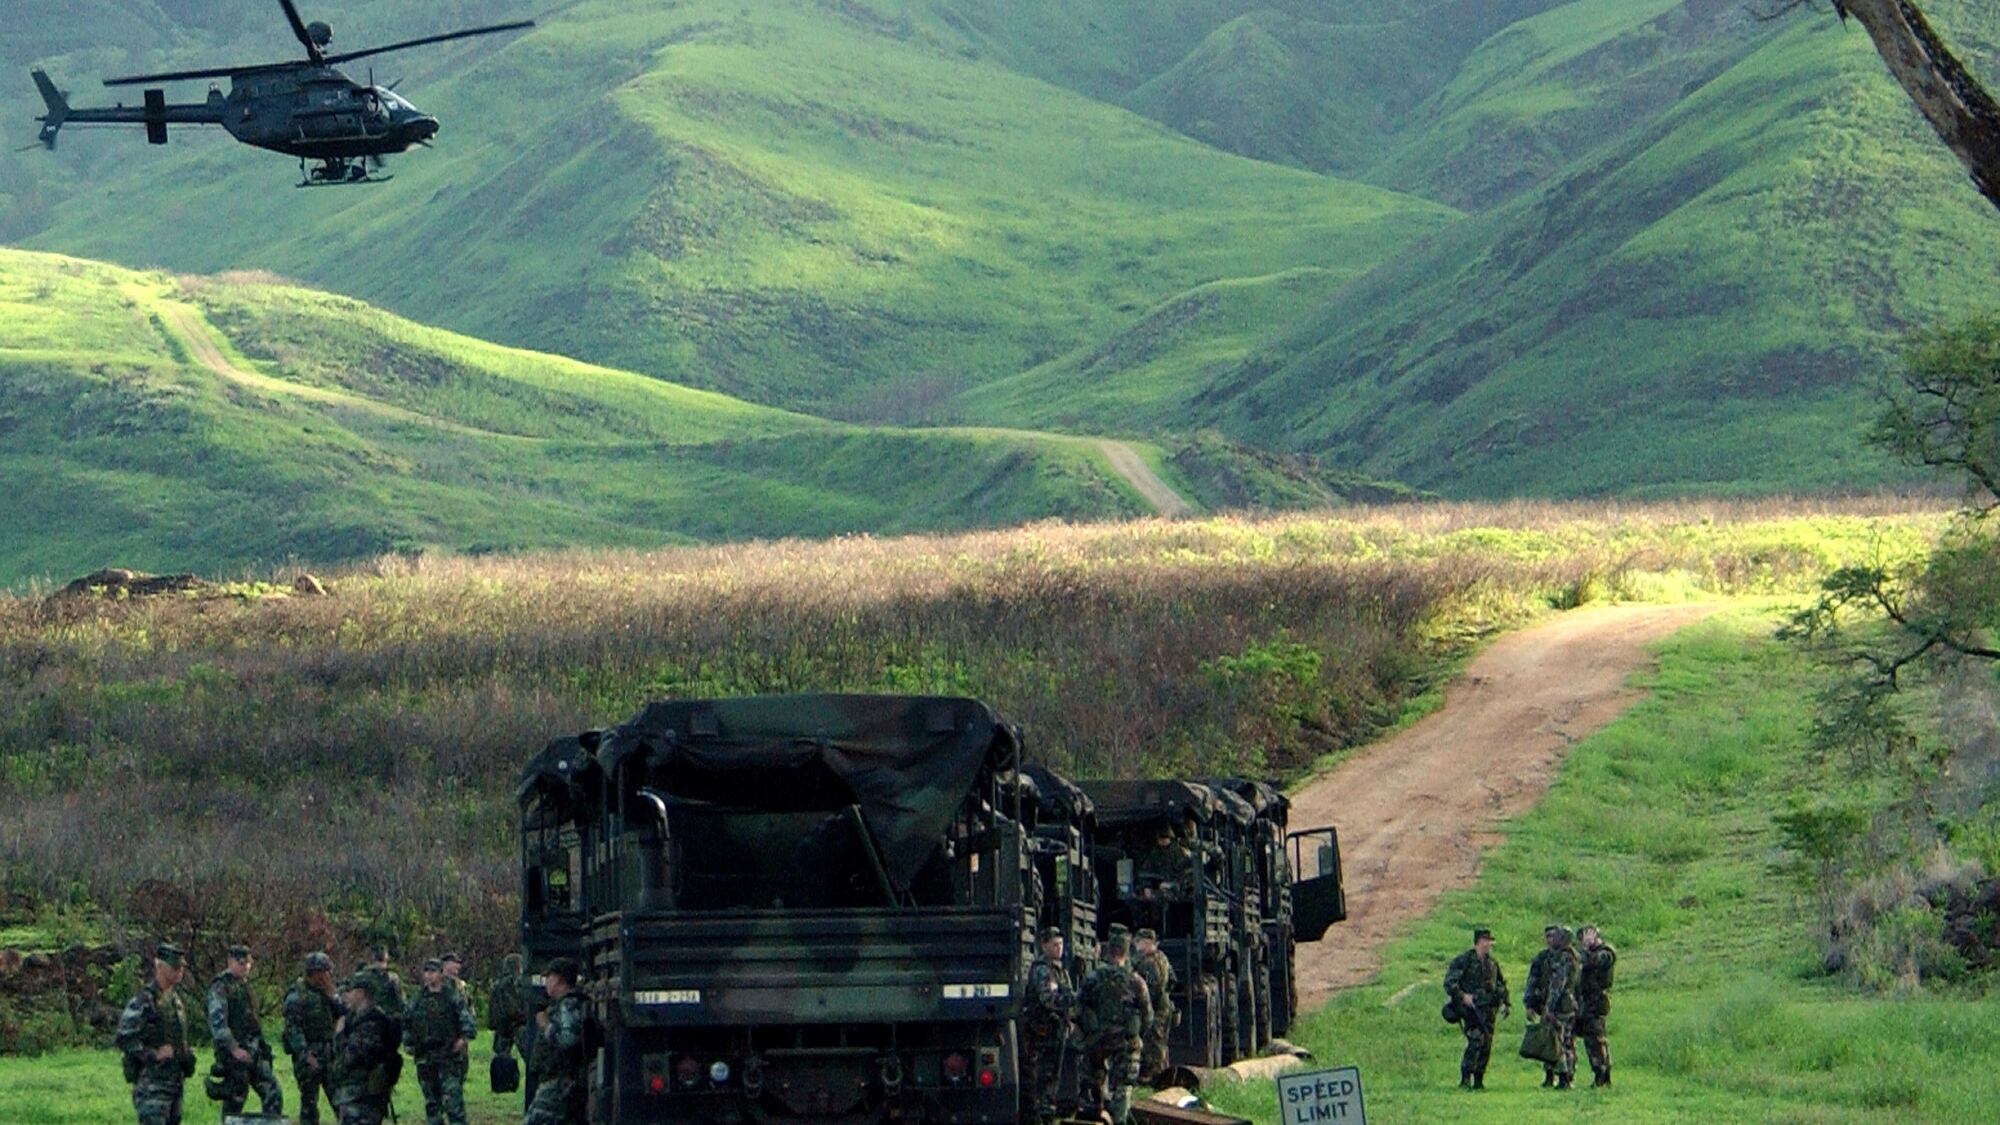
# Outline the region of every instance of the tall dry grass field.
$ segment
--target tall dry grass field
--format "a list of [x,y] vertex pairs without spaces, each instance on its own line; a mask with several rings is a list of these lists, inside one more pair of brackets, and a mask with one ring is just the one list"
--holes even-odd
[[1025,727],[1031,755],[1082,775],[1239,772],[1290,778],[1395,721],[1477,638],[1535,613],[1604,597],[1694,597],[1803,590],[1834,564],[1919,547],[1940,523],[1926,505],[1884,499],[1840,504],[1426,506],[1278,519],[1033,527],[1004,533],[508,558],[392,558],[329,578],[330,597],[271,597],[246,584],[232,595],[126,601],[27,594],[0,599],[0,870],[16,903],[88,903],[134,934],[166,932],[207,946],[242,937],[279,956],[382,936],[410,948],[440,941],[490,958],[511,943],[514,907],[512,786],[517,768],[551,736],[619,722],[654,697],[809,691],[959,692],[984,698]]

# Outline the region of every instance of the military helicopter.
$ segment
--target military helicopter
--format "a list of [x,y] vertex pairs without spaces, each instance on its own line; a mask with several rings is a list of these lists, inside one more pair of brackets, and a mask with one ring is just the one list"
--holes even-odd
[[169,104],[163,89],[147,89],[141,107],[73,108],[43,70],[32,74],[49,111],[41,119],[40,143],[53,151],[60,131],[66,124],[144,125],[149,144],[167,144],[168,125],[222,125],[238,142],[298,157],[303,187],[383,182],[381,158],[432,142],[440,123],[394,92],[394,88],[357,83],[335,67],[339,64],[419,46],[531,28],[532,19],[441,34],[344,54],[327,54],[333,31],[325,22],[305,23],[292,0],[279,0],[292,29],[306,51],[307,61],[177,72],[110,79],[104,85],[112,87],[227,77],[232,81],[227,96],[212,85],[203,103]]

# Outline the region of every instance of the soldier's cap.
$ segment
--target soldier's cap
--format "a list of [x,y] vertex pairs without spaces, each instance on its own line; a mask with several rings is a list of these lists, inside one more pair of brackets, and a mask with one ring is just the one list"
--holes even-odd
[[1133,935],[1134,941],[1157,941],[1157,934],[1152,928],[1143,928],[1136,931]]
[[1493,938],[1493,932],[1488,928],[1480,927],[1473,930],[1473,940],[1475,943],[1481,940],[1489,940]]
[[429,958],[424,961],[422,965],[422,970],[426,972],[442,971],[443,967],[443,960],[439,958]]
[[231,960],[248,962],[252,956],[251,949],[247,945],[239,944],[233,944],[227,947],[227,955]]
[[1106,941],[1104,945],[1104,951],[1108,957],[1129,954],[1129,939],[1124,933],[1113,933]]
[[1548,923],[1544,928],[1544,935],[1559,933],[1564,931],[1565,927],[1558,923]]
[[455,952],[446,952],[439,960],[445,964],[458,964],[463,966],[464,960],[462,956]]
[[180,946],[171,942],[160,942],[156,947],[154,955],[156,960],[178,968],[183,964],[184,952]]
[[1039,941],[1044,942],[1063,939],[1066,935],[1062,928],[1055,926],[1049,926],[1040,930]]
[[330,957],[325,952],[313,952],[305,956],[304,963],[304,971],[309,974],[322,971],[331,972],[334,966]]
[[1129,935],[1130,931],[1128,927],[1122,923],[1112,923],[1107,930],[1107,936],[1114,939],[1123,936]]

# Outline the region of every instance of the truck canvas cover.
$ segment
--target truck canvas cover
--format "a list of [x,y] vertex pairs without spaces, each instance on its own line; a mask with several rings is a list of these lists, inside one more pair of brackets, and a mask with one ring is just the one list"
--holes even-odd
[[652,703],[630,721],[604,734],[596,752],[597,767],[612,779],[636,765],[647,783],[679,799],[781,812],[831,811],[858,805],[880,846],[884,866],[897,885],[908,885],[936,850],[983,768],[1010,769],[1016,756],[1016,739],[985,705],[969,699],[831,695],[802,695]]

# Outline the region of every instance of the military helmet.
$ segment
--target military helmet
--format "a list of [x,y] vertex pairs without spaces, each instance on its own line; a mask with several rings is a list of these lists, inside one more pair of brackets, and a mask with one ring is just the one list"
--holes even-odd
[[1040,931],[1038,940],[1043,943],[1053,940],[1060,940],[1066,937],[1065,931],[1061,927],[1055,926],[1047,926]]
[[1133,934],[1133,941],[1157,941],[1158,939],[1156,932],[1150,928],[1141,928]]
[[1472,940],[1476,943],[1481,940],[1489,940],[1493,938],[1493,932],[1488,928],[1482,927],[1474,928]]
[[1106,955],[1115,957],[1129,954],[1130,945],[1128,936],[1122,932],[1113,932],[1104,943],[1104,951]]
[[330,957],[325,952],[313,952],[305,956],[304,963],[304,971],[308,974],[324,971],[331,972],[334,966]]
[[443,961],[439,958],[433,957],[425,960],[422,965],[422,971],[427,972],[441,972],[443,968]]
[[459,954],[455,952],[446,952],[440,959],[441,963],[448,964],[456,963],[463,966],[465,962],[463,957]]
[[252,957],[252,952],[248,946],[240,943],[228,946],[226,951],[229,958],[234,961],[248,962]]
[[155,959],[177,968],[183,966],[184,952],[180,946],[174,943],[162,941],[157,945],[154,954]]
[[1130,930],[1125,924],[1114,922],[1107,928],[1107,937],[1115,939],[1121,936],[1129,936]]

